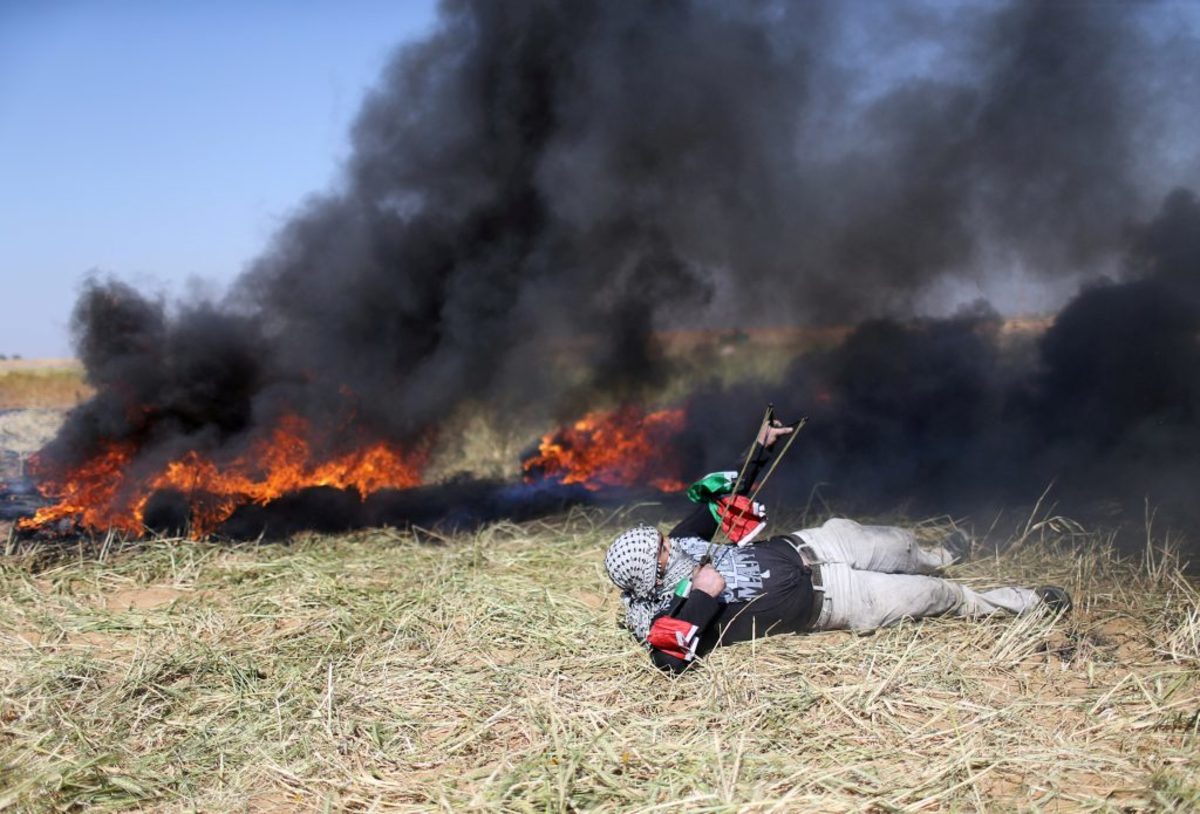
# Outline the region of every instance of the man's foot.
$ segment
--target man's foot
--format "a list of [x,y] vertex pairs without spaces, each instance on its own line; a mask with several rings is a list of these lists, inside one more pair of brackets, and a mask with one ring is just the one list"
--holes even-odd
[[1064,615],[1069,614],[1073,606],[1069,593],[1061,586],[1039,586],[1034,590],[1041,599],[1044,606],[1053,613]]
[[971,538],[965,531],[955,528],[941,543],[942,547],[953,557],[948,564],[958,564],[969,559],[971,551]]

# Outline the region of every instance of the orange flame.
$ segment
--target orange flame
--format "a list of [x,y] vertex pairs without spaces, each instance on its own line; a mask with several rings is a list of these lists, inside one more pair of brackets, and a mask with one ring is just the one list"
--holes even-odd
[[112,443],[99,454],[77,468],[61,483],[44,483],[38,488],[44,496],[57,498],[56,504],[38,509],[33,518],[24,518],[18,521],[18,528],[26,529],[40,528],[63,519],[76,517],[80,525],[91,529],[124,528],[113,511],[113,506],[121,502],[119,495],[123,487],[124,473],[136,450],[132,443]]
[[537,453],[522,462],[526,480],[545,478],[568,484],[581,484],[589,490],[597,490],[605,486],[632,486],[649,485],[665,492],[682,491],[686,485],[680,478],[680,468],[671,443],[686,425],[686,413],[682,408],[645,413],[636,407],[624,407],[612,412],[590,412],[572,424],[545,435],[539,443]]
[[428,450],[406,452],[382,441],[323,461],[314,461],[308,423],[296,416],[288,416],[266,437],[254,444],[246,454],[222,463],[193,450],[166,464],[160,471],[138,479],[130,474],[129,465],[136,451],[132,443],[113,444],[57,482],[45,482],[40,490],[58,502],[19,522],[20,528],[35,529],[70,517],[87,529],[100,530],[111,528],[133,534],[142,533],[146,503],[155,491],[167,489],[181,491],[190,501],[192,530],[200,536],[212,531],[241,505],[249,503],[266,504],[288,493],[308,487],[323,486],[357,490],[363,498],[381,489],[420,486]]

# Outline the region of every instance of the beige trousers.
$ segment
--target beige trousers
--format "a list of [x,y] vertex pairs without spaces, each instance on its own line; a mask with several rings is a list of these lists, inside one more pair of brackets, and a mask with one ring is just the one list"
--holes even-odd
[[814,599],[824,604],[815,626],[819,630],[847,629],[868,630],[893,624],[903,619],[949,614],[964,617],[986,616],[995,613],[1020,614],[1037,608],[1042,601],[1031,588],[1003,587],[983,592],[931,575],[952,562],[953,555],[943,547],[922,548],[911,530],[897,527],[862,525],[850,520],[835,518],[816,528],[794,532],[804,543],[800,548],[801,555],[819,566],[821,586]]

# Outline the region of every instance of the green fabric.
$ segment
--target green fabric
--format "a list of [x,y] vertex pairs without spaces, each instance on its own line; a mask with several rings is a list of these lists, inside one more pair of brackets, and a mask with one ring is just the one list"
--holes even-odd
[[720,497],[730,494],[736,484],[738,471],[722,471],[708,474],[703,478],[690,486],[687,491],[687,496],[693,503],[707,503],[707,507],[715,521],[720,525],[721,519],[720,511],[717,501]]
[[731,493],[736,483],[738,473],[734,471],[723,471],[709,474],[689,487],[686,494],[690,501],[696,503],[713,503],[717,498]]

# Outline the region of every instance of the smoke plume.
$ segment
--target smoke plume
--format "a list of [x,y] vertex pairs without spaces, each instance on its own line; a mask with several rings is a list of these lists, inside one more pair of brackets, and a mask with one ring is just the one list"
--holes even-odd
[[[464,404],[488,403],[497,417],[568,416],[598,401],[636,400],[665,375],[654,333],[663,328],[862,322],[843,347],[799,362],[784,387],[795,409],[814,417],[797,481],[834,480],[868,504],[907,499],[980,499],[1000,488],[1007,496],[1060,476],[1080,490],[1115,479],[1166,488],[1196,461],[1196,200],[1188,191],[1174,192],[1156,217],[1152,210],[1171,187],[1196,182],[1195,40],[1172,20],[1173,6],[1025,2],[981,5],[603,0],[447,0],[429,38],[400,47],[359,112],[343,177],[333,188],[306,201],[222,301],[166,304],[111,279],[88,282],[75,309],[75,342],[98,395],[73,413],[46,460],[70,467],[112,440],[136,443],[134,466],[151,469],[185,450],[237,455],[287,412],[336,431],[321,440],[333,450],[366,437],[408,442],[430,435]],[[915,318],[917,307],[946,279],[981,284],[1014,267],[1029,278],[1089,282],[1025,359],[1001,351],[997,314],[986,305],[947,319]],[[744,409],[715,394],[711,427]],[[565,373],[559,357],[567,346],[577,355]]]
[[731,439],[745,442],[753,418],[737,405],[774,398],[783,416],[807,414],[812,419],[793,458],[777,478],[774,492],[793,504],[813,489],[843,510],[878,511],[904,507],[914,514],[995,511],[1007,505],[1029,507],[1053,483],[1052,501],[1078,519],[1117,524],[1142,521],[1147,505],[1177,529],[1200,529],[1193,487],[1200,473],[1200,204],[1194,192],[1175,190],[1150,222],[1132,229],[1123,282],[1100,280],[1084,288],[1039,336],[1015,339],[1003,336],[1003,320],[984,303],[944,319],[874,320],[860,324],[836,349],[802,355],[783,378],[787,386],[705,392],[693,400],[693,423],[713,428],[712,438],[728,440],[693,450],[709,468],[726,466],[739,455]]

